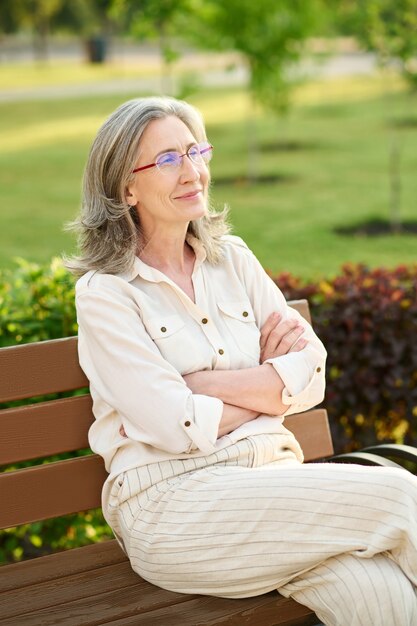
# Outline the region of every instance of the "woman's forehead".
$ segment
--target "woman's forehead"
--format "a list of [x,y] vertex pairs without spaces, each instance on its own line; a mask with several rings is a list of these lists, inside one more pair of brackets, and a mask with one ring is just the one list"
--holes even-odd
[[149,123],[141,137],[140,143],[141,153],[149,150],[153,152],[158,152],[162,150],[176,149],[185,146],[197,140],[191,131],[185,123],[176,116],[169,116],[167,117],[153,120]]

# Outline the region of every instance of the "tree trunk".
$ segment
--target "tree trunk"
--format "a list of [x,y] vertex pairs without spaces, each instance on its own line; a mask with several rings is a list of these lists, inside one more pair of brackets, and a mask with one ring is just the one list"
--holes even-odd
[[259,175],[259,141],[257,133],[256,108],[256,102],[252,94],[249,91],[248,98],[249,106],[248,110],[247,129],[247,144],[248,148],[247,167],[247,181],[253,184],[257,182]]
[[160,24],[158,27],[159,37],[159,49],[161,61],[161,95],[173,95],[173,83],[172,64],[167,58],[166,50],[169,48],[168,38],[166,34],[164,24]]
[[45,62],[48,58],[48,50],[49,28],[49,24],[47,19],[40,19],[35,21],[34,25],[33,40],[33,47],[34,57],[37,62]]
[[390,223],[392,232],[397,233],[401,232],[402,228],[401,211],[401,194],[402,190],[401,181],[401,143],[398,130],[394,130],[391,137],[389,156],[389,173],[390,195]]

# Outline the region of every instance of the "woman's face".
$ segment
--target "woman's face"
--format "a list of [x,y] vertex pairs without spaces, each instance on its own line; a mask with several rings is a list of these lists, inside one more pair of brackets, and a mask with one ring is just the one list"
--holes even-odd
[[[160,226],[177,226],[202,217],[206,212],[209,181],[210,177],[207,165],[203,161],[200,165],[195,163],[186,155],[178,167],[172,167],[162,171],[155,167],[136,172],[134,181],[127,189],[127,200],[129,204],[137,207],[142,228],[146,231],[153,232]],[[136,168],[154,163],[160,154],[175,151],[183,154],[198,142],[187,126],[177,116],[170,116],[165,118],[151,121],[144,132],[140,142],[140,155],[135,165]]]

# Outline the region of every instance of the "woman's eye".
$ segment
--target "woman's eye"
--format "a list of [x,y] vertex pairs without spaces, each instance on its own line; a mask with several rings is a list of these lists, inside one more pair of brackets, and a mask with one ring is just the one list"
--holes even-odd
[[176,166],[178,163],[178,154],[174,152],[170,152],[172,153],[165,153],[159,156],[157,160],[157,165],[160,167],[172,166]]
[[190,147],[188,151],[188,155],[192,158],[199,157],[201,153],[200,150],[200,146],[196,145],[191,147]]

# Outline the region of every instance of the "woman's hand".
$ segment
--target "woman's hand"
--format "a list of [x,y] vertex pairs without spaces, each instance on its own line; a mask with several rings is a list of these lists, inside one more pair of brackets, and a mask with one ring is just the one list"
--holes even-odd
[[295,352],[300,351],[307,345],[308,340],[300,338],[304,331],[302,324],[294,319],[288,319],[282,322],[282,316],[277,312],[273,312],[267,319],[261,329],[260,346],[260,363],[263,364],[267,359],[281,356],[290,352]]

